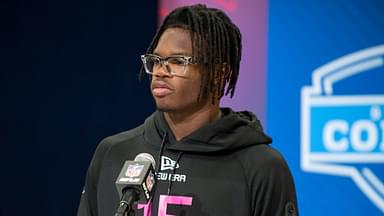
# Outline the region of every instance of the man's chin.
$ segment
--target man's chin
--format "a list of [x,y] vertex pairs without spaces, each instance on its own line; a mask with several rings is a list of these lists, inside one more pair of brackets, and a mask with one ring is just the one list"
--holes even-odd
[[171,108],[166,106],[161,106],[157,105],[157,110],[158,110],[162,112],[171,112],[175,110]]

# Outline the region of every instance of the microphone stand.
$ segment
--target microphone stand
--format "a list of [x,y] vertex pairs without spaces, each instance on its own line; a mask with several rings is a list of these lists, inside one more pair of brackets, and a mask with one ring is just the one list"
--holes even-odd
[[138,199],[138,195],[136,191],[135,190],[130,188],[123,191],[123,195],[121,199],[117,210],[115,214],[115,216],[127,216],[132,212],[132,208],[134,201],[136,201]]

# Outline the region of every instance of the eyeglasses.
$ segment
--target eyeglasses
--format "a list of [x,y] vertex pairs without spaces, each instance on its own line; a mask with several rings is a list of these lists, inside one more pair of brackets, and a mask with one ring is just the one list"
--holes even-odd
[[185,73],[188,65],[191,64],[197,64],[193,61],[193,57],[189,56],[178,55],[174,56],[170,56],[165,58],[161,58],[160,56],[152,54],[145,54],[140,56],[143,63],[144,68],[146,72],[147,73],[152,75],[154,72],[154,70],[159,70],[164,64],[167,72],[172,75],[177,76],[183,76]]

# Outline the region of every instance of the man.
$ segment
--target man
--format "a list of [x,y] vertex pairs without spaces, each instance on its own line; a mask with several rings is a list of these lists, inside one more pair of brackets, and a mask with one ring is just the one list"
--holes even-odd
[[297,215],[296,197],[292,176],[282,156],[268,145],[272,140],[263,133],[260,123],[251,112],[235,112],[228,108],[219,108],[220,98],[225,94],[233,95],[238,75],[241,56],[241,35],[238,29],[222,11],[200,5],[177,8],[168,15],[159,29],[148,49],[147,54],[141,56],[144,73],[150,74],[152,94],[156,103],[157,109],[143,124],[136,128],[104,139],[98,146],[87,173],[85,190],[82,196],[78,216],[113,216],[119,202],[119,195],[115,187],[115,182],[125,160],[133,160],[136,155],[145,152],[155,157],[156,163],[157,182],[150,203],[136,203],[134,207],[134,215],[176,215],[213,216],[240,215],[244,216]]

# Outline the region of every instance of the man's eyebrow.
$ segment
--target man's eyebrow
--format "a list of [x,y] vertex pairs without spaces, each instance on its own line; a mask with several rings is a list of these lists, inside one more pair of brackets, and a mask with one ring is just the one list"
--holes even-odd
[[184,52],[175,52],[177,53],[173,53],[169,56],[191,56],[191,54]]
[[163,56],[158,53],[159,52],[154,51],[152,54],[165,58],[171,56],[192,56],[191,54],[184,52],[177,52],[171,53],[171,54],[167,56]]

